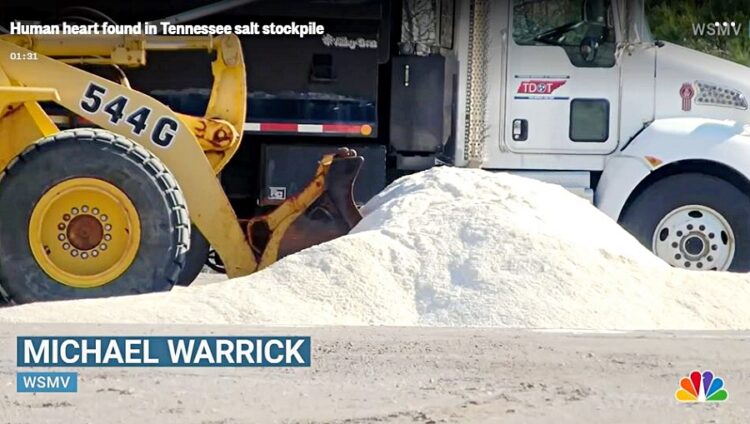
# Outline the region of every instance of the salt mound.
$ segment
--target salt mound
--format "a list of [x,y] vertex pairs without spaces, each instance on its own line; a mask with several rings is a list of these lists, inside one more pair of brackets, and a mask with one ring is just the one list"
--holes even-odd
[[560,187],[510,175],[455,168],[438,168],[400,179],[366,205],[364,219],[349,235],[289,256],[265,270],[248,277],[152,295],[29,305],[0,309],[0,322],[220,323],[274,325],[403,325],[613,329],[750,329],[750,277],[737,274],[681,271],[669,267],[593,206]]

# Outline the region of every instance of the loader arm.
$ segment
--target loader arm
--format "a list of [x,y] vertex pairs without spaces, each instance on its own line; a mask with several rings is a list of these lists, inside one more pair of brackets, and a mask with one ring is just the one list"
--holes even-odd
[[[0,36],[0,113],[0,145],[11,139],[0,151],[0,168],[4,168],[11,159],[39,138],[57,130],[37,102],[42,100],[53,101],[102,128],[123,135],[149,150],[161,160],[175,176],[185,196],[192,220],[220,255],[230,277],[250,274],[257,269],[257,263],[243,231],[216,175],[239,147],[246,108],[246,91],[245,68],[239,41],[235,36],[211,37],[134,37],[112,36],[76,37],[54,36]],[[134,66],[145,65],[145,51],[150,50],[204,49],[217,51],[217,57],[212,66],[214,81],[211,98],[205,117],[192,117],[176,113],[155,99],[136,90],[74,67],[71,63],[104,63]]]

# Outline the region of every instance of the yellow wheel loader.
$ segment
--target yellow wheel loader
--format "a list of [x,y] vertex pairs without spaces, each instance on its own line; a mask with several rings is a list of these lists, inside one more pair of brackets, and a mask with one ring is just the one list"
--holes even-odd
[[[239,39],[233,35],[220,37],[0,35],[0,297],[14,303],[123,295],[169,290],[176,282],[190,283],[203,264],[201,255],[191,258],[191,238],[213,246],[230,278],[250,274],[293,252],[348,232],[362,218],[352,200],[352,185],[364,160],[353,151],[344,149],[322,157],[312,182],[269,214],[246,221],[239,221],[216,176],[239,149],[246,112],[246,86],[245,65]],[[130,67],[145,66],[149,50],[203,50],[216,56],[211,65],[214,81],[205,116],[178,114],[155,99],[131,87],[125,78],[112,81],[90,71],[99,66]],[[47,104],[57,104],[91,123],[92,127],[61,131],[44,108]]]

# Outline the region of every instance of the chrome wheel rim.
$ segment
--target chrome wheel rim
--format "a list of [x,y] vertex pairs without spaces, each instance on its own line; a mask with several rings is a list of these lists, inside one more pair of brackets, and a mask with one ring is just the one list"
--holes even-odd
[[724,271],[729,268],[734,257],[736,243],[733,231],[730,224],[720,213],[709,207],[702,205],[688,205],[676,209],[667,214],[657,226],[653,236],[652,251],[663,260],[675,267],[693,270],[715,270]]

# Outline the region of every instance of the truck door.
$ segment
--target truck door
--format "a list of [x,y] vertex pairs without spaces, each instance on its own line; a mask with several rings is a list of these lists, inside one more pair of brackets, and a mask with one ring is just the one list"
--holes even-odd
[[615,59],[616,41],[615,21],[612,0],[513,0],[511,6],[511,35],[509,45],[505,142],[511,151],[527,153],[590,154],[605,154],[613,152],[618,143],[619,85],[620,71]]

